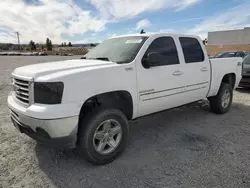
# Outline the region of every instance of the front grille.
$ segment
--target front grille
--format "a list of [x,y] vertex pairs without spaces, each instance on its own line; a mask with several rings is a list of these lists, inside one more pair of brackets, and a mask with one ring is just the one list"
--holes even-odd
[[14,93],[17,99],[23,103],[25,104],[29,104],[29,88],[30,82],[28,81],[15,78],[13,78],[13,87]]

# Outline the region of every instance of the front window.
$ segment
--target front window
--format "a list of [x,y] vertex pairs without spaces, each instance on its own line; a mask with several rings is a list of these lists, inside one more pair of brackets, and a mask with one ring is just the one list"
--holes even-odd
[[172,37],[159,37],[152,42],[148,48],[143,58],[144,60],[147,59],[149,53],[156,52],[159,54],[160,61],[158,65],[158,66],[162,66],[169,65],[179,64],[179,61],[177,49],[174,41]]
[[114,38],[108,39],[104,41],[85,55],[86,59],[95,59],[106,60],[118,63],[128,63],[134,60],[134,59],[144,43],[148,37],[134,36],[130,36],[128,37],[124,37]]

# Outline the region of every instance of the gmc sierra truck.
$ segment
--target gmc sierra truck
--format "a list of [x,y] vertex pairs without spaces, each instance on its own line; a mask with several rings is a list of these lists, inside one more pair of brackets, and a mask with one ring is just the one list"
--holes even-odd
[[8,103],[11,118],[15,127],[21,132],[40,142],[56,147],[77,148],[83,153],[84,158],[93,163],[100,164],[106,164],[115,159],[125,148],[129,132],[129,120],[197,101],[207,98],[210,102],[211,111],[218,114],[223,114],[229,111],[233,97],[233,91],[238,85],[241,79],[242,69],[242,58],[209,59],[205,47],[199,37],[190,35],[168,34],[139,34],[114,37],[104,41],[85,55],[83,59],[62,61],[37,64],[16,68],[11,75],[13,90],[8,97]]

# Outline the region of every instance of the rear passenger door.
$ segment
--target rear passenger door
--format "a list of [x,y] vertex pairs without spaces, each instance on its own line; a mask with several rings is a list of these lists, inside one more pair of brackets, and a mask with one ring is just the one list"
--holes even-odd
[[183,53],[184,62],[183,69],[185,80],[185,87],[184,91],[181,95],[187,100],[184,102],[188,103],[196,101],[205,98],[209,90],[210,82],[210,65],[209,61],[208,56],[204,54],[205,48],[203,44],[198,40],[196,38],[188,37],[179,37],[180,46],[181,46]]

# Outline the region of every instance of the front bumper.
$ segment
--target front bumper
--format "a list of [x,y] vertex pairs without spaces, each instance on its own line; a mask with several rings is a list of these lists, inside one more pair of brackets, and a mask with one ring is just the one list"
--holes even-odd
[[54,147],[70,148],[74,148],[76,144],[77,137],[78,121],[78,116],[58,119],[53,119],[49,120],[43,119],[38,119],[29,117],[14,111],[15,110],[11,109],[10,110],[11,119],[15,127],[22,133],[24,133],[34,139],[47,145]]
[[51,138],[47,132],[42,129],[38,129],[37,132],[33,131],[30,127],[19,122],[18,122],[11,117],[11,119],[14,125],[20,132],[25,134],[37,141],[42,143],[51,147],[70,148],[75,148],[76,144],[77,137],[76,134],[71,135],[63,137],[53,138]]

